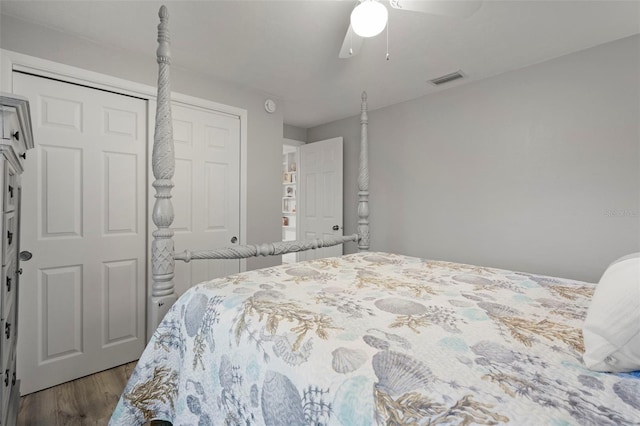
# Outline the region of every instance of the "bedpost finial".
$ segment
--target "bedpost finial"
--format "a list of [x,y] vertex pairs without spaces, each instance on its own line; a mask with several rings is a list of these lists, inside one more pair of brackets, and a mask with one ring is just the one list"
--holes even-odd
[[367,95],[366,91],[363,91],[361,97],[362,101],[365,102],[367,101]]
[[158,47],[156,53],[158,63],[170,64],[171,60],[170,42],[170,38],[168,24],[168,17],[169,15],[166,6],[162,5],[159,10],[158,15],[160,18],[160,22],[158,25]]
[[161,21],[165,21],[167,20],[169,16],[167,7],[164,5],[162,5],[159,10],[158,15]]

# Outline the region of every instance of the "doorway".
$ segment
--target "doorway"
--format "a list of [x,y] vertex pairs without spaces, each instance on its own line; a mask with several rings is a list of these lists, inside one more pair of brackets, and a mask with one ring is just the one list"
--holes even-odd
[[[297,225],[298,221],[298,182],[297,175],[299,156],[299,147],[303,146],[305,142],[289,139],[284,139],[282,155],[282,241],[293,241],[298,239]],[[298,261],[299,253],[287,253],[282,256],[282,263],[294,263]]]

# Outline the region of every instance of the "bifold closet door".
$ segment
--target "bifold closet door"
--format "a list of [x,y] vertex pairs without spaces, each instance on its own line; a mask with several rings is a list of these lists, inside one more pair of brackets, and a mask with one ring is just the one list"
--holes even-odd
[[[175,216],[172,226],[176,253],[185,250],[204,250],[238,245],[240,237],[240,118],[233,115],[174,102],[172,106],[173,129],[176,164],[172,197]],[[240,260],[197,260],[187,263],[177,260],[174,279],[176,292],[180,295],[196,283],[240,272]],[[151,228],[149,234],[155,229],[153,223],[149,221]],[[154,195],[149,193],[151,203]]]
[[20,73],[14,73],[14,92],[30,99],[36,149],[28,154],[26,171],[23,176],[22,225],[21,249],[33,252],[33,259],[22,264],[18,350],[18,375],[22,382],[21,393],[26,394],[137,359],[145,346],[146,200],[147,101],[132,97]]

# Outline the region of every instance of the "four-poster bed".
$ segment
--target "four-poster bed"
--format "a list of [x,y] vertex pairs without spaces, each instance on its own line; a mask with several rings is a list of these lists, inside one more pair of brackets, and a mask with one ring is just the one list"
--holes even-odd
[[174,218],[171,194],[175,165],[170,97],[170,69],[171,59],[167,8],[162,6],[159,13],[157,61],[159,66],[157,104],[153,151],[152,156],[152,169],[155,180],[153,186],[156,191],[152,219],[157,228],[153,233],[152,252],[152,288],[147,310],[148,314],[147,328],[149,334],[153,333],[160,321],[177,298],[173,281],[175,265],[175,260],[189,262],[196,259],[240,259],[258,256],[270,256],[334,246],[352,241],[358,243],[358,250],[363,251],[369,250],[369,200],[368,142],[367,131],[368,122],[367,107],[367,95],[363,91],[361,106],[361,137],[358,182],[359,190],[358,217],[358,233],[347,236],[334,236],[321,239],[290,241],[281,241],[265,244],[238,246],[209,250],[174,252],[173,232],[170,228]]
[[[593,284],[491,268],[421,259],[388,253],[369,253],[367,134],[366,95],[362,98],[359,179],[358,234],[322,240],[265,244],[175,254],[170,227],[174,214],[170,203],[173,169],[168,80],[169,59],[167,13],[163,6],[160,13],[158,60],[160,69],[156,131],[153,155],[156,196],[153,219],[159,229],[154,233],[152,306],[149,320],[152,325],[164,315],[138,363],[111,419],[113,425],[137,425],[153,420],[166,420],[176,425],[249,424],[285,425],[448,424],[640,424],[640,380],[637,374],[604,374],[586,369],[581,359],[584,349],[581,328],[595,288]],[[278,254],[357,240],[360,253],[251,271],[213,280],[192,287],[176,301],[173,290],[173,264],[175,260],[244,258],[249,256]]]

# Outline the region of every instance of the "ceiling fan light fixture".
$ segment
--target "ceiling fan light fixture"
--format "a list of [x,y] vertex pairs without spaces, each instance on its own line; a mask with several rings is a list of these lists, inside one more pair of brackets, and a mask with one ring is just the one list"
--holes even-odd
[[385,6],[377,1],[373,0],[364,0],[351,12],[351,25],[354,32],[361,37],[372,37],[381,33],[387,25],[388,16],[388,12]]

